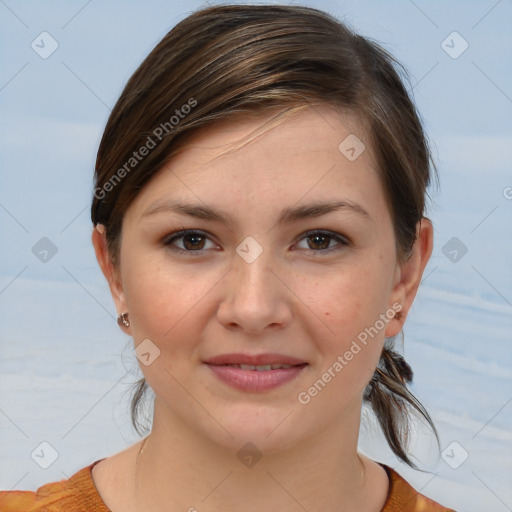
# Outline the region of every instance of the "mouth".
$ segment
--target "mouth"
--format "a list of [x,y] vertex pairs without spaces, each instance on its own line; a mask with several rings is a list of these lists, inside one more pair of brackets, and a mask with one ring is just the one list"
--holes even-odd
[[274,364],[262,365],[233,364],[229,364],[217,365],[215,366],[227,366],[235,368],[238,368],[242,370],[259,371],[267,371],[281,369],[287,369],[299,366],[304,366],[308,363],[303,363],[296,365],[291,365],[275,363]]
[[301,359],[279,354],[262,354],[258,355],[238,354],[224,354],[204,361],[205,365],[210,368],[215,376],[223,383],[242,391],[251,392],[259,392],[271,390],[296,378],[304,369],[309,364]]
[[290,367],[303,364],[307,364],[307,362],[301,359],[287,355],[271,353],[255,354],[254,355],[241,353],[232,353],[228,354],[223,354],[212,357],[204,361],[207,364],[219,366],[222,365],[252,367],[243,369],[252,369],[265,368],[261,371],[275,369],[278,367]]

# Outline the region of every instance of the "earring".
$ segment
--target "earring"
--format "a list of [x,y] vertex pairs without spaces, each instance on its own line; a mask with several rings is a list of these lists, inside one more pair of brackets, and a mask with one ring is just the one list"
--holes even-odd
[[124,326],[126,328],[130,326],[130,322],[128,319],[128,312],[120,314],[119,314],[117,318],[117,322],[120,327]]

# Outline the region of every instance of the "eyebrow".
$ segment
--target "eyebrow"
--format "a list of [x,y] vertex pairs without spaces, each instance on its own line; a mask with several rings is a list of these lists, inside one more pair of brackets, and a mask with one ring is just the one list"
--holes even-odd
[[[360,205],[347,199],[335,201],[317,202],[302,206],[285,208],[281,212],[277,222],[280,225],[304,219],[318,217],[336,211],[346,211],[355,213],[369,220],[372,220],[368,212]],[[142,217],[164,212],[188,216],[199,219],[219,222],[228,226],[232,225],[233,221],[228,213],[222,210],[215,210],[206,205],[198,205],[190,204],[180,201],[164,201],[153,203],[142,215]]]

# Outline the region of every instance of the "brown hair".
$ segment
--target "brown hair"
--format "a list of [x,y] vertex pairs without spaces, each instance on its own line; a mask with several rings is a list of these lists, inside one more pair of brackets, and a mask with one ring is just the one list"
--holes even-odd
[[[282,5],[221,5],[196,11],[176,25],[156,46],[129,79],[108,120],[97,154],[94,196],[91,209],[92,223],[105,225],[108,248],[113,262],[118,265],[120,238],[124,213],[144,186],[183,145],[186,136],[207,125],[238,115],[279,108],[287,112],[306,105],[327,104],[355,113],[366,129],[369,143],[374,152],[394,226],[398,259],[402,262],[408,258],[417,236],[417,223],[423,218],[426,192],[430,179],[431,156],[419,116],[400,77],[408,78],[404,68],[380,45],[357,34],[331,15],[311,7]],[[399,458],[415,468],[406,451],[408,413],[412,406],[427,422],[438,437],[432,419],[405,385],[412,380],[412,371],[402,357],[393,350],[392,339],[387,339],[377,368],[364,393],[364,400],[372,405],[390,447]],[[137,431],[141,433],[138,417],[147,384],[142,378],[138,383],[132,401],[132,421]]]

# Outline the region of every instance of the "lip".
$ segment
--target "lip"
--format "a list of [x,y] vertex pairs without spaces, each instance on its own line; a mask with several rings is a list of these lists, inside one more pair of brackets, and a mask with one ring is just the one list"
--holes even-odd
[[266,365],[273,364],[292,365],[307,364],[306,361],[294,357],[273,353],[266,353],[254,355],[239,353],[232,353],[228,354],[223,354],[208,359],[204,361],[206,364],[213,365],[239,364],[250,365]]
[[[220,380],[224,383],[239,390],[249,392],[261,392],[270,390],[281,386],[294,379],[301,373],[308,364],[304,361],[294,357],[277,354],[261,354],[257,355],[241,354],[224,354],[207,359],[204,363],[213,373]],[[284,368],[265,370],[247,370],[227,365],[271,365],[273,364],[290,365],[290,368]]]

